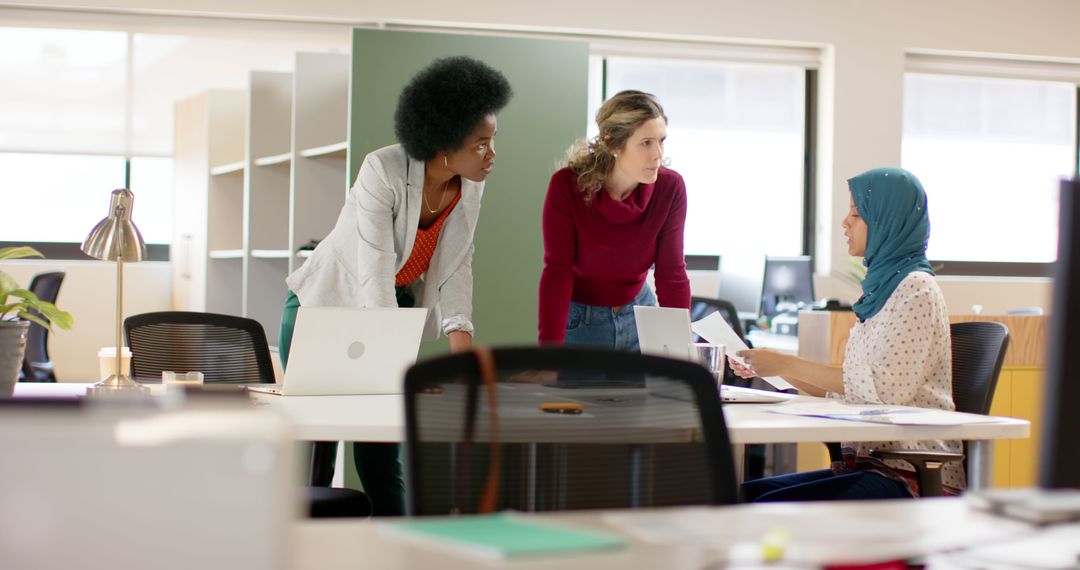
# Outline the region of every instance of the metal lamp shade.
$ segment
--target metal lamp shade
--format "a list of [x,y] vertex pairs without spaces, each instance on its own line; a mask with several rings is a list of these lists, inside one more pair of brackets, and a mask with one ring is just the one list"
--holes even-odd
[[123,253],[122,262],[139,262],[146,256],[145,241],[131,219],[134,196],[132,192],[126,189],[117,189],[112,192],[108,216],[102,220],[94,227],[81,246],[81,250],[89,256],[102,260],[121,261],[119,254]]

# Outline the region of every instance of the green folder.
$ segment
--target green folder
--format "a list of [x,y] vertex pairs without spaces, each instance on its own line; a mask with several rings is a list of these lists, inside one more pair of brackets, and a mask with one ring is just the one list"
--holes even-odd
[[627,541],[617,535],[562,527],[552,524],[532,521],[518,515],[496,514],[425,520],[416,519],[380,525],[380,530],[396,536],[454,548],[460,551],[487,557],[504,558],[557,554],[623,547]]

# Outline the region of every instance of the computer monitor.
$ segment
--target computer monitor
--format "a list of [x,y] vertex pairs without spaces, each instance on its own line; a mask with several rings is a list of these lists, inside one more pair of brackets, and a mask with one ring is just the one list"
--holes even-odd
[[1067,488],[1080,489],[1080,455],[1076,452],[1080,437],[1080,415],[1076,411],[1080,398],[1080,324],[1080,179],[1072,181],[1062,181],[1060,203],[1058,258],[1054,283],[1054,291],[1050,329],[1050,339],[1044,407],[1045,426],[1042,435],[1039,474],[1039,486],[1045,488]]
[[761,303],[762,280],[764,257],[760,255],[742,254],[724,254],[720,272],[719,287],[717,298],[728,301],[735,305],[741,319],[746,320],[756,320]]
[[765,262],[762,285],[760,314],[765,317],[773,317],[789,307],[794,308],[798,306],[811,304],[815,301],[812,276],[812,264],[810,256],[784,257],[767,256]]

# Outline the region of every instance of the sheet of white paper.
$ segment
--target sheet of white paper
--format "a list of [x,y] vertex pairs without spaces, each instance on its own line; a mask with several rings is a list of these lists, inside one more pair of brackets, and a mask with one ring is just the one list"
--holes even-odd
[[819,403],[803,403],[778,406],[766,411],[787,415],[807,416],[854,421],[900,425],[929,425],[944,426],[999,422],[1000,418],[970,414],[965,414],[940,410],[893,406],[879,406],[875,405],[863,406],[850,405],[832,401],[826,401]]
[[[746,366],[743,358],[736,356],[738,351],[748,349],[747,345],[743,342],[719,312],[713,312],[702,319],[691,324],[692,331],[711,343],[725,345],[728,358],[740,364]],[[780,377],[764,377],[763,379],[778,390],[793,389],[793,386]]]
[[[885,560],[914,558],[974,545],[1000,543],[1031,531],[1029,525],[987,517],[973,517],[964,509],[952,510],[937,518],[915,515],[916,510],[904,511],[900,524],[883,516],[878,510],[865,508],[860,505],[840,506],[833,503],[823,510],[810,503],[772,503],[749,509],[681,509],[654,515],[644,509],[612,512],[603,516],[604,522],[637,539],[650,544],[679,544],[703,546],[726,562],[741,561],[743,566],[766,567],[761,555],[763,543],[767,537],[780,533],[786,543],[782,549],[783,567],[823,566],[827,564],[870,564]],[[1018,566],[1035,568],[1018,557]],[[964,568],[986,567],[984,561]],[[1064,535],[1059,541],[1072,538]]]

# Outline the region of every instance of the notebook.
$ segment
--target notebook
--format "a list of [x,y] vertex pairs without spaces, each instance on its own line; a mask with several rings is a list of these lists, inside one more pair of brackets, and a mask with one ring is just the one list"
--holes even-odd
[[380,532],[397,537],[449,548],[467,554],[488,558],[503,559],[617,548],[626,545],[625,539],[613,534],[583,530],[527,520],[519,516],[503,514],[496,514],[425,520],[417,519],[379,525]]
[[282,384],[249,386],[247,390],[282,395],[354,395],[402,393],[404,373],[416,361],[427,312],[425,308],[377,308],[299,307],[288,362]]

